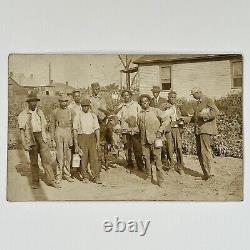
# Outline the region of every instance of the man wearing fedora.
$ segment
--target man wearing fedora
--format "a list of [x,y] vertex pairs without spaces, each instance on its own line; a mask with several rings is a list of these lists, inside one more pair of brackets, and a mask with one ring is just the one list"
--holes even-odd
[[204,174],[203,179],[207,180],[214,176],[213,172],[212,163],[211,136],[216,135],[218,131],[217,130],[216,118],[219,113],[219,111],[215,104],[213,100],[204,95],[203,94],[200,88],[194,88],[191,90],[191,94],[197,102],[195,108],[193,117],[185,117],[182,119],[186,122],[194,122],[194,129],[196,141],[197,154],[202,170]]
[[57,159],[56,179],[59,184],[63,178],[69,182],[73,182],[75,180],[71,176],[70,172],[71,158],[71,149],[73,144],[72,131],[72,111],[68,107],[68,102],[69,100],[67,94],[62,94],[59,98],[59,108],[56,108],[52,113],[50,125],[51,139],[54,148],[56,145]]
[[143,170],[142,151],[140,140],[140,135],[137,120],[138,115],[141,109],[140,105],[136,101],[132,100],[132,92],[128,89],[126,89],[121,92],[121,97],[123,98],[123,102],[119,108],[118,107],[118,111],[117,116],[119,120],[121,125],[123,141],[126,155],[127,164],[128,168],[133,169],[134,167],[133,161],[132,158],[132,151],[134,154],[137,166],[139,170]]
[[91,103],[89,99],[83,99],[81,103],[82,111],[77,114],[73,119],[73,130],[74,138],[75,152],[81,154],[81,162],[82,178],[83,176],[82,182],[87,183],[89,179],[87,166],[90,162],[90,167],[95,183],[100,184],[102,183],[100,178],[101,166],[98,152],[100,149],[100,127],[98,121],[97,115],[90,110],[90,103]]
[[158,146],[156,144],[156,140],[162,138],[164,134],[165,128],[169,125],[170,121],[169,117],[165,115],[165,113],[159,109],[150,107],[150,96],[146,94],[139,95],[138,101],[142,108],[138,115],[138,121],[140,132],[142,148],[144,162],[145,162],[147,176],[151,176],[152,180],[151,156],[152,155],[156,166],[157,174],[157,183],[161,187],[163,183],[163,174],[161,156],[161,149],[162,145]]
[[164,104],[166,101],[166,99],[160,96],[161,88],[158,86],[153,86],[153,88],[151,89],[153,96],[153,98],[151,98],[150,105],[152,107],[156,108],[160,108],[162,104]]
[[37,102],[40,100],[35,93],[30,93],[27,98],[28,107],[21,112],[18,117],[18,123],[21,135],[21,139],[24,149],[29,152],[31,170],[32,184],[32,188],[37,189],[39,186],[39,175],[38,154],[40,154],[41,160],[47,179],[48,184],[56,188],[59,188],[59,186],[56,182],[52,167],[52,158],[50,152],[46,131],[47,123],[44,115],[41,109],[37,108]]

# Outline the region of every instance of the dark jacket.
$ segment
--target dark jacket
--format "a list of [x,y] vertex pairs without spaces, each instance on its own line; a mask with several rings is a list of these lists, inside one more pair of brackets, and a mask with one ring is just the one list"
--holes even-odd
[[159,108],[160,108],[163,103],[166,103],[167,100],[165,98],[161,97],[160,96],[156,105],[156,99],[153,97],[150,102],[150,107]]

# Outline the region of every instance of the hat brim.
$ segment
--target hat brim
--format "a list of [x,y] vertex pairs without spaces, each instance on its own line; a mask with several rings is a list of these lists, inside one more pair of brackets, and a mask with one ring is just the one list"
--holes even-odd
[[40,101],[40,99],[38,98],[30,98],[32,99],[27,99],[26,102],[36,101]]

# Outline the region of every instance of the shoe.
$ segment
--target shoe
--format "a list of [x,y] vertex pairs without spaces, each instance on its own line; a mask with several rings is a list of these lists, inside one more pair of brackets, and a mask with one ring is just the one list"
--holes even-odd
[[40,187],[39,183],[33,183],[31,186],[32,189],[38,189]]
[[88,183],[90,181],[86,178],[83,178],[82,181],[84,183]]
[[64,176],[64,179],[68,181],[69,182],[74,182],[74,179],[68,176]]
[[102,180],[101,182],[100,177],[96,177],[95,179],[95,183],[98,184],[102,184]]
[[182,169],[177,169],[177,171],[180,175],[184,175],[184,170]]
[[50,186],[54,187],[55,188],[60,189],[61,188],[60,183],[59,185],[56,181],[52,181],[50,184]]

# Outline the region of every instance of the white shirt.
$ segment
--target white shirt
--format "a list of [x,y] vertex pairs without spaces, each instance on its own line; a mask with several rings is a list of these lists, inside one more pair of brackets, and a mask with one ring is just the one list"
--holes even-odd
[[33,132],[40,132],[42,131],[41,120],[40,116],[38,115],[36,110],[32,111],[33,110],[30,110],[31,116],[31,121]]
[[76,114],[73,119],[73,129],[77,130],[77,133],[80,134],[91,134],[96,130],[100,128],[96,114],[95,114],[91,112],[83,113],[85,112],[80,112]]

